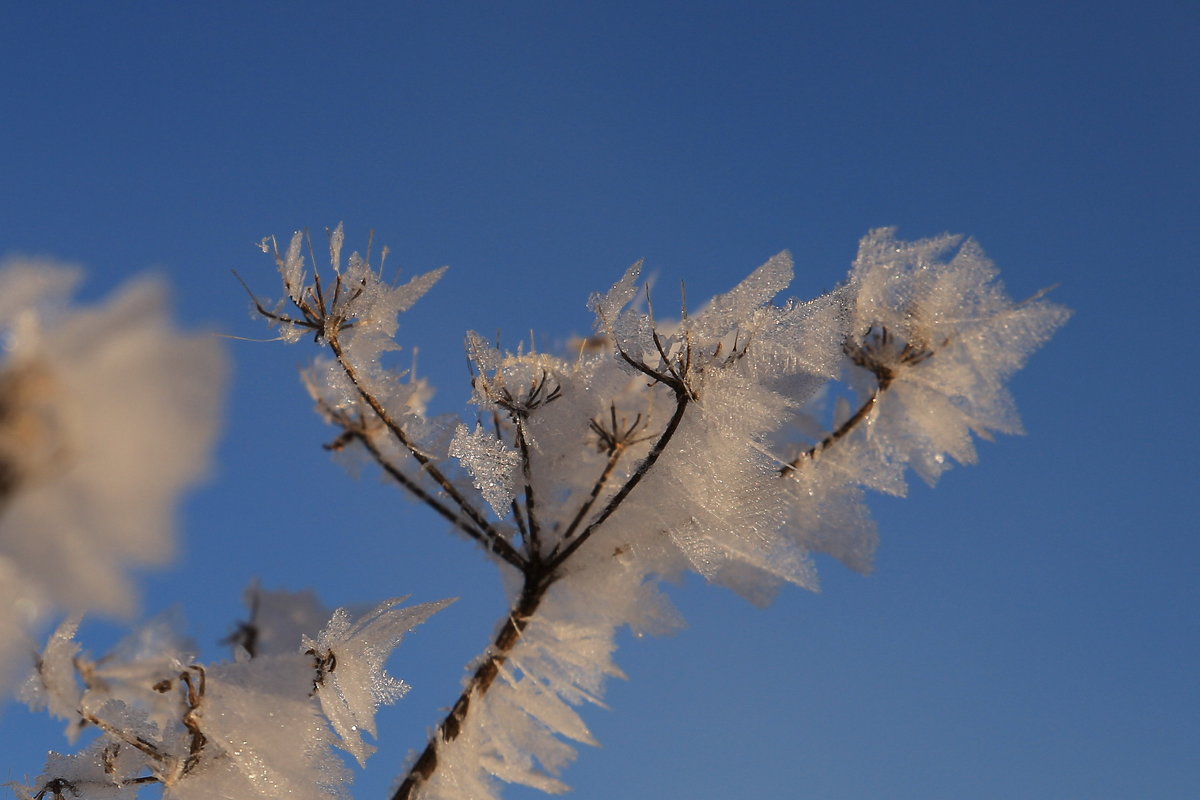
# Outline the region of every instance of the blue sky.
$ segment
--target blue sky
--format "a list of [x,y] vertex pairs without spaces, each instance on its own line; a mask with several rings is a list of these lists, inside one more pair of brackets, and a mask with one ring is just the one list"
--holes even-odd
[[[533,330],[543,348],[590,329],[585,300],[640,257],[670,286],[685,278],[693,300],[727,288],[782,248],[796,255],[798,296],[827,291],[844,276],[860,235],[893,224],[910,239],[949,231],[973,234],[996,261],[1015,297],[1049,286],[1077,315],[1013,382],[1029,436],[982,444],[980,466],[950,472],[937,488],[872,502],[884,540],[871,578],[823,562],[824,592],[786,591],[766,610],[690,580],[675,595],[691,627],[670,639],[623,642],[618,658],[631,680],[610,685],[607,709],[586,713],[603,748],[585,750],[566,776],[577,798],[730,797],[1053,799],[1194,798],[1200,786],[1197,592],[1195,372],[1185,361],[1199,291],[1194,243],[1200,186],[1200,7],[1188,2],[1100,3],[391,3],[24,4],[7,10],[0,31],[0,253],[45,253],[89,265],[89,298],[149,269],[169,277],[181,319],[235,336],[265,337],[230,269],[265,294],[277,291],[270,263],[251,246],[265,235],[337,224],[361,247],[370,228],[408,274],[450,264],[448,276],[404,319],[400,337],[438,387],[438,408],[458,409],[468,393],[461,339],[467,327],[515,341]],[[417,688],[381,720],[382,750],[356,785],[356,798],[382,797],[408,749],[419,747],[504,609],[498,582],[471,548],[372,475],[350,479],[318,447],[328,437],[294,375],[310,349],[229,340],[236,366],[218,470],[187,503],[179,568],[144,576],[147,612],[180,603],[209,654],[241,613],[241,589],[256,575],[269,587],[316,588],[330,606],[398,595],[462,598],[404,643],[393,669]],[[0,719],[0,782],[38,773],[58,727],[9,708]]]

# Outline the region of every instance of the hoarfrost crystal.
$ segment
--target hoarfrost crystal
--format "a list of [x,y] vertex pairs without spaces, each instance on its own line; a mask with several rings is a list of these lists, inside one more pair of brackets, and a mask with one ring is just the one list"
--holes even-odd
[[380,703],[394,703],[408,691],[408,685],[384,672],[384,662],[407,633],[447,605],[449,601],[433,602],[410,607],[399,607],[407,598],[396,598],[380,605],[354,622],[344,609],[338,609],[326,627],[315,640],[304,637],[302,646],[318,661],[321,674],[317,682],[317,696],[323,710],[341,739],[341,745],[363,765],[375,748],[362,740],[362,731],[375,735],[374,716]]

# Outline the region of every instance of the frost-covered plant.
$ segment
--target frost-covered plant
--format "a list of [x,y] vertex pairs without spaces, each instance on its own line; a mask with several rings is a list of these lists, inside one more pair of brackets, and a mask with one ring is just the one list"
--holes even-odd
[[[441,269],[392,286],[366,254],[343,257],[343,227],[330,232],[330,269],[318,270],[305,234],[296,233],[284,250],[270,237],[261,244],[280,268],[285,298],[274,304],[255,299],[256,309],[291,343],[311,335],[323,351],[303,376],[319,410],[338,431],[330,449],[356,451],[481,548],[502,573],[511,599],[491,643],[471,666],[462,691],[398,783],[392,800],[484,800],[497,797],[501,780],[562,792],[561,770],[592,737],[577,708],[600,700],[606,679],[621,674],[613,661],[615,631],[662,632],[680,624],[658,584],[690,570],[764,604],[783,583],[815,588],[814,551],[831,554],[857,570],[869,569],[877,533],[862,500],[865,487],[901,495],[908,466],[932,484],[950,464],[975,460],[973,437],[1020,430],[1004,381],[1068,316],[1041,296],[1014,304],[976,244],[953,236],[903,243],[887,228],[867,235],[847,281],[828,295],[808,302],[776,300],[792,281],[791,258],[783,252],[697,311],[683,306],[676,321],[657,319],[636,264],[609,291],[591,297],[596,333],[567,354],[502,350],[474,332],[467,335],[474,409],[469,417],[429,415],[430,386],[388,363],[401,314],[433,286]],[[202,666],[185,645],[163,631],[98,661],[80,655],[71,619],[53,635],[24,691],[29,701],[101,735],[77,756],[55,756],[27,797],[132,797],[147,783],[161,784],[166,797],[341,797],[347,778],[331,744],[364,762],[376,706],[397,698],[406,687],[382,672],[387,655],[402,635],[441,604],[402,608],[392,600],[356,620],[340,610],[329,620],[312,597],[252,592],[252,620],[237,630],[233,663]]]
[[[771,259],[731,291],[669,323],[656,319],[647,293],[643,304],[637,264],[606,293],[592,297],[597,333],[575,353],[555,355],[530,350],[502,351],[472,332],[466,342],[473,369],[474,421],[426,415],[427,385],[387,366],[381,356],[395,347],[396,317],[431,287],[441,270],[393,287],[357,252],[343,263],[341,225],[331,233],[331,273],[309,272],[302,233],[295,234],[285,252],[266,239],[284,280],[285,302],[257,308],[291,341],[311,333],[327,352],[306,372],[306,383],[326,419],[340,430],[335,447],[361,449],[389,476],[481,546],[512,586],[511,606],[455,703],[399,785],[393,799],[496,797],[496,778],[556,791],[565,788],[557,775],[574,754],[570,742],[592,742],[575,706],[599,699],[605,678],[619,673],[611,658],[618,627],[655,632],[675,626],[677,616],[656,586],[688,569],[763,603],[782,582],[816,586],[810,552],[828,552],[860,570],[869,567],[876,531],[862,503],[863,486],[901,494],[907,465],[931,483],[954,461],[974,461],[973,437],[1020,430],[1003,382],[1066,318],[1068,312],[1040,298],[1013,304],[977,244],[953,236],[903,243],[887,228],[867,235],[846,284],[810,302],[774,302],[793,277],[788,253]],[[827,428],[814,423],[823,387],[840,377],[848,386]]]
[[167,319],[164,284],[148,279],[131,284],[104,304],[90,308],[70,308],[68,302],[83,273],[77,268],[38,260],[13,259],[0,266],[0,474],[0,640],[7,644],[0,656],[0,689],[5,689],[15,664],[33,649],[25,633],[53,610],[129,615],[134,609],[133,592],[125,576],[126,567],[164,563],[173,553],[173,516],[178,495],[205,473],[215,436],[225,371],[224,355],[213,337],[176,333]]

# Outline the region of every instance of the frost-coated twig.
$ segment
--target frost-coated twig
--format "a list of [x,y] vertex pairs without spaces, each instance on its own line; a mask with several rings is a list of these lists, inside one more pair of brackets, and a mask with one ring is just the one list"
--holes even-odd
[[882,384],[873,391],[855,413],[832,432],[823,438],[819,443],[804,451],[794,459],[780,468],[780,475],[785,476],[798,470],[803,463],[814,460],[824,451],[847,436],[870,416],[886,389]]
[[560,538],[564,541],[568,541],[574,536],[575,532],[582,521],[590,511],[609,480],[624,451],[624,447],[614,447],[600,475],[594,483],[588,497],[578,510]]
[[526,535],[526,548],[528,560],[532,563],[538,563],[541,559],[540,528],[537,517],[532,475],[531,454],[527,438],[525,434],[525,424],[523,418],[518,418],[515,425],[516,429],[516,441],[519,450],[524,486],[524,517],[527,524]]
[[677,430],[689,403],[690,395],[682,381],[673,386],[676,404],[675,410],[666,427],[647,455],[597,516],[573,539],[569,541],[561,551],[557,550],[552,554],[548,562],[551,570],[556,570],[564,564],[611,515],[641,481],[659,459]]
[[411,800],[422,785],[432,778],[438,767],[441,744],[454,741],[458,736],[475,700],[483,697],[489,690],[532,617],[536,612],[554,578],[540,568],[535,569],[541,576],[531,581],[527,575],[525,586],[517,603],[502,625],[487,653],[448,714],[441,722],[424,749],[392,796],[391,800]]
[[886,326],[872,327],[864,333],[861,341],[847,341],[842,349],[853,363],[873,374],[877,385],[867,398],[852,415],[817,444],[803,452],[780,469],[780,475],[785,476],[796,471],[802,463],[815,460],[824,451],[853,432],[858,426],[868,420],[903,368],[913,367],[931,358],[936,350],[910,342],[904,342],[901,347]]
[[33,795],[34,800],[42,800],[48,796],[56,800],[66,800],[70,798],[86,797],[82,788],[92,783],[96,784],[99,791],[107,793],[111,792],[113,788],[121,788],[162,782],[157,776],[144,776],[121,781],[73,781],[62,778],[55,778],[47,781],[37,793]]
[[[678,429],[692,396],[686,386],[686,373],[665,375],[646,367],[646,371],[657,381],[672,387],[676,403],[674,413],[646,456],[593,520],[574,538],[569,538],[594,504],[624,449],[621,442],[614,447],[604,470],[563,536],[564,548],[554,550],[544,562],[532,555],[524,570],[524,586],[519,600],[506,619],[479,667],[390,800],[411,800],[422,785],[432,777],[438,768],[440,746],[457,738],[471,710],[473,702],[486,694],[531,619],[537,611],[546,592],[561,575],[560,568],[620,506],[658,461]],[[631,436],[637,425],[636,420],[627,433]],[[526,471],[526,483],[530,482],[530,474]],[[614,436],[617,436],[614,410]]]
[[[430,456],[417,447],[404,429],[387,411],[380,400],[363,383],[356,368],[342,346],[339,336],[342,331],[354,327],[346,317],[346,310],[363,291],[366,286],[361,280],[349,298],[343,298],[343,277],[338,272],[331,301],[327,302],[318,273],[314,271],[314,285],[302,289],[285,279],[285,289],[293,304],[303,315],[303,321],[267,309],[241,278],[237,276],[254,303],[258,313],[272,321],[309,329],[329,347],[339,365],[358,393],[388,430],[462,513],[454,514],[410,478],[388,463],[377,451],[372,454],[388,474],[443,516],[514,566],[522,568],[524,560],[482,513],[471,504],[444,474]],[[463,515],[474,525],[473,529],[459,521]],[[279,250],[275,246],[276,258],[280,260]],[[366,443],[367,436],[357,436]]]
[[[474,333],[467,334],[475,405],[483,411],[474,432],[460,424],[448,451],[429,444],[396,404],[402,397],[422,405],[420,386],[393,397],[376,358],[395,346],[378,338],[395,332],[395,320],[441,273],[426,273],[402,287],[382,288],[369,263],[356,255],[340,270],[341,226],[330,236],[336,281],[307,281],[297,233],[286,256],[274,251],[293,310],[288,316],[254,304],[294,342],[305,329],[333,353],[338,366],[327,389],[344,396],[347,378],[361,402],[353,412],[322,405],[328,419],[343,428],[332,448],[357,440],[398,484],[521,574],[521,588],[486,651],[472,668],[466,684],[391,798],[409,800],[426,793],[494,795],[470,781],[496,777],[556,791],[565,740],[591,741],[583,722],[566,709],[616,669],[599,654],[615,625],[660,623],[641,582],[685,558],[695,570],[757,598],[756,575],[810,587],[812,578],[801,542],[861,566],[874,532],[859,503],[859,471],[876,463],[913,467],[932,483],[947,455],[965,464],[973,458],[969,435],[1018,427],[994,411],[1005,406],[1001,380],[1065,318],[1065,312],[1035,301],[1016,306],[993,288],[991,267],[970,242],[943,263],[942,254],[958,242],[950,237],[905,244],[883,229],[865,237],[845,288],[811,303],[773,303],[792,278],[791,258],[781,253],[693,316],[684,299],[681,322],[667,334],[657,325],[647,287],[644,312],[629,306],[638,295],[639,262],[591,305],[619,364],[600,358],[571,373],[553,356],[503,352]],[[832,424],[786,464],[766,451],[800,402],[841,367],[854,371],[855,407],[839,405]],[[671,474],[653,508],[654,526],[615,512],[641,502],[630,496],[656,467]],[[531,740],[521,720],[513,737],[490,726],[508,724],[492,712],[512,704],[532,718],[545,742]],[[585,606],[588,631],[558,630],[559,592],[569,614]],[[638,394],[650,400],[631,425],[618,416],[617,405]],[[761,484],[761,466],[782,478],[803,478],[807,492]],[[595,662],[585,680],[560,684],[552,673],[565,665],[571,677],[582,662]],[[449,457],[458,458],[480,494],[452,481]],[[561,437],[578,435],[599,449],[580,458]],[[834,447],[845,460],[828,470],[811,466]],[[603,526],[623,543],[609,554],[598,547]],[[660,547],[625,548],[659,531],[669,534]],[[547,415],[532,412],[560,398],[566,407]],[[979,398],[960,394],[968,378],[978,384]],[[609,407],[595,417],[596,398]],[[855,444],[864,432],[879,440]],[[523,664],[526,646],[538,656]],[[918,403],[928,414],[905,413]],[[937,352],[934,366],[918,367]],[[483,427],[490,412],[494,434]],[[662,459],[669,451],[690,456]]]
[[380,467],[403,488],[467,535],[518,569],[524,569],[525,560],[506,539],[499,537],[490,537],[473,525],[472,522],[428,492],[398,467],[386,458],[365,431],[344,427],[344,434],[361,443]]

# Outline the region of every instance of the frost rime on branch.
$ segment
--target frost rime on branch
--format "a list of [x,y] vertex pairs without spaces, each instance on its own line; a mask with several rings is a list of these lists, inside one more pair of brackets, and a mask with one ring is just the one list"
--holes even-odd
[[[903,494],[907,467],[931,483],[953,462],[974,461],[973,437],[1020,431],[1004,381],[1066,318],[1066,311],[1038,297],[1021,304],[1009,300],[977,245],[951,236],[904,243],[888,228],[865,236],[847,282],[829,295],[807,302],[775,300],[792,280],[791,257],[780,253],[723,296],[668,323],[639,305],[639,263],[606,293],[592,297],[599,346],[567,358],[533,351],[502,352],[474,334],[468,335],[476,422],[425,416],[426,386],[384,366],[379,357],[394,346],[396,314],[430,286],[441,271],[415,278],[399,290],[384,288],[367,260],[355,255],[341,268],[342,228],[331,235],[335,287],[306,275],[299,233],[285,255],[275,251],[293,311],[258,309],[290,335],[311,331],[330,353],[306,378],[327,419],[340,429],[337,446],[361,448],[385,473],[473,540],[511,577],[512,606],[451,710],[401,783],[393,798],[494,798],[497,778],[560,792],[559,772],[575,753],[568,742],[592,740],[575,707],[600,700],[604,678],[619,673],[611,660],[613,634],[622,624],[649,631],[669,629],[678,619],[655,585],[690,569],[757,602],[767,602],[781,582],[816,588],[811,552],[829,552],[857,570],[869,569],[876,530],[862,502],[864,488]],[[823,387],[839,378],[847,389],[820,424]],[[361,297],[394,298],[366,305]]]

